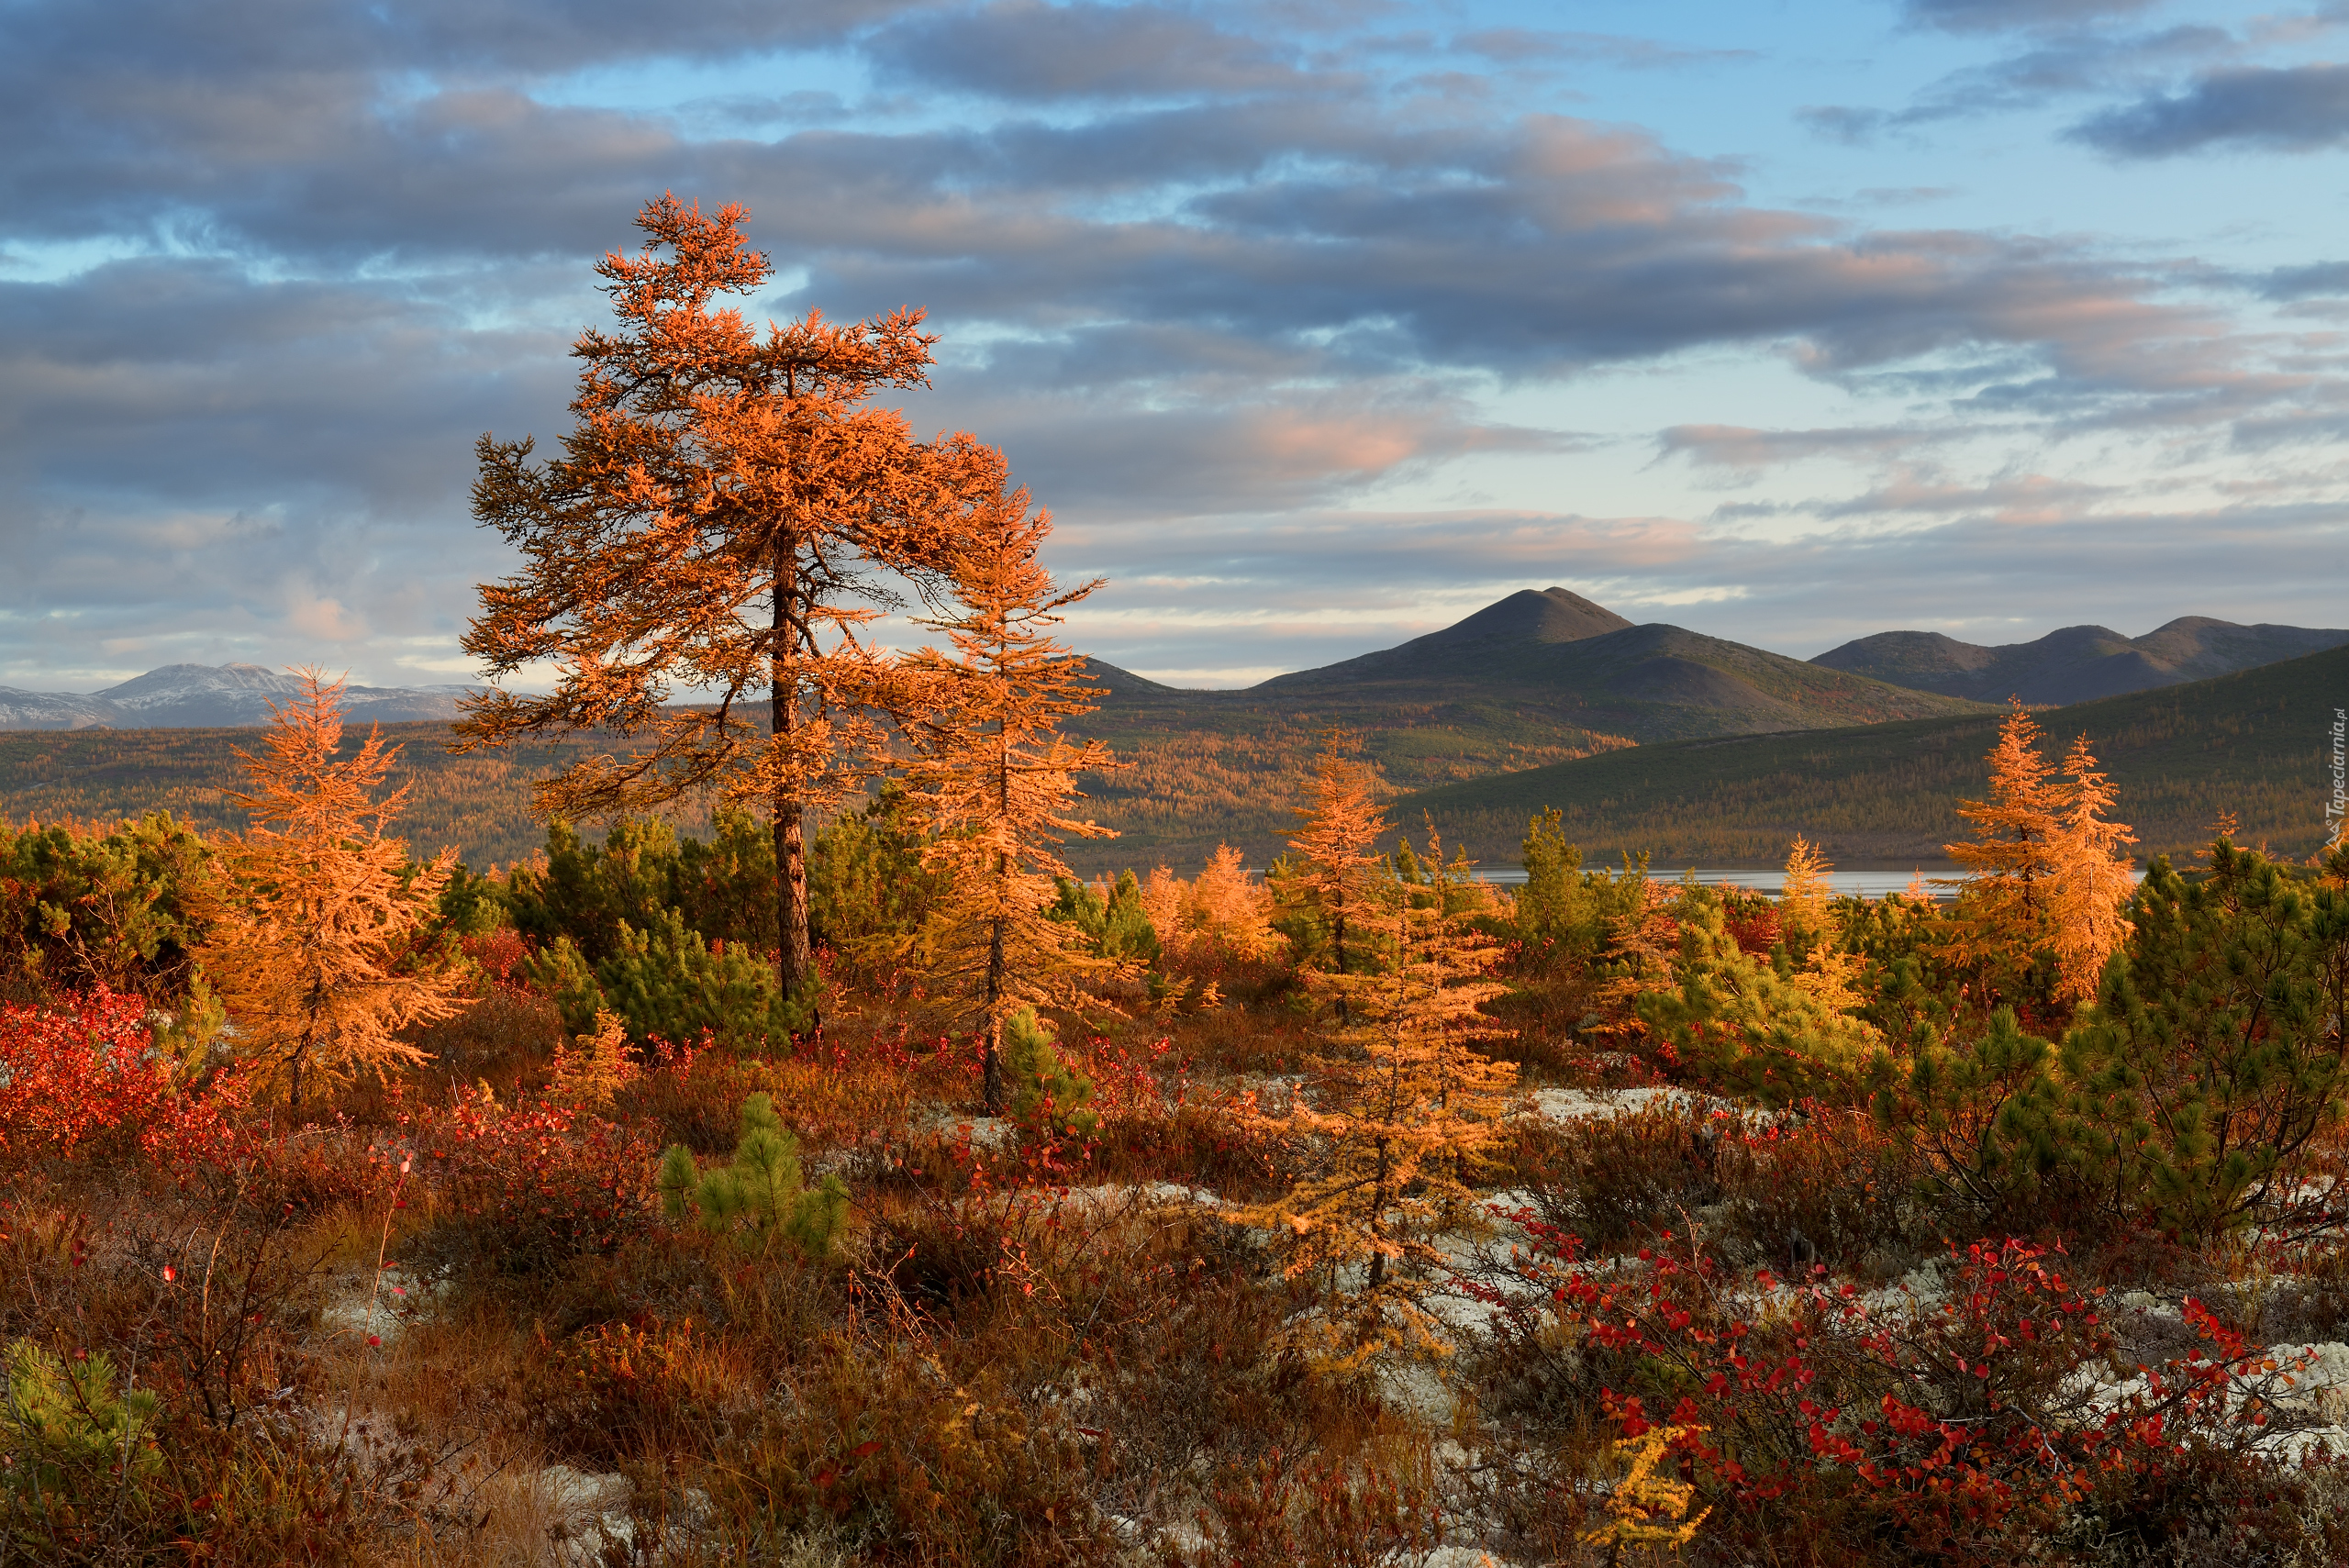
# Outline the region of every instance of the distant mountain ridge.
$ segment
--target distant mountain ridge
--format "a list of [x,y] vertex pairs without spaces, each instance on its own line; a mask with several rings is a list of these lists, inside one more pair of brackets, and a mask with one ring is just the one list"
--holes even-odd
[[1814,658],[1814,664],[1918,690],[1995,703],[2014,695],[2028,704],[2071,704],[2216,677],[2349,644],[2349,631],[2262,624],[2244,626],[2204,617],[2184,617],[2134,639],[2099,625],[2060,628],[2031,642],[1995,646],[1973,645],[1932,631],[1889,631],[1854,640]]
[[1309,706],[1385,705],[1402,707],[1474,699],[1497,699],[1547,710],[1555,720],[1579,729],[1645,742],[1692,736],[1828,727],[1968,712],[1973,703],[1840,672],[1664,623],[1637,624],[1562,587],[1516,592],[1446,628],[1331,665],[1280,675],[1240,693],[1176,693],[1163,688],[1147,695]]
[[[1862,727],[1700,739],[1647,745],[1429,788],[1391,803],[1392,818],[1407,822],[1431,812],[1449,841],[1492,864],[1510,864],[1530,817],[1553,807],[1588,862],[1612,862],[1620,853],[1653,852],[1659,865],[1776,865],[1798,832],[1845,866],[1932,864],[1970,831],[1955,813],[1959,799],[1987,796],[1987,753],[1998,739],[1999,715],[1979,711],[1965,716]],[[2288,858],[2307,854],[2326,839],[2332,714],[2349,689],[2349,645],[2234,673],[2065,706],[2042,716],[2051,762],[2082,734],[2121,795],[2111,815],[2137,830],[2136,858],[2166,852],[2182,862],[2206,845],[2221,813],[2237,817],[2239,843],[2267,841]]]
[[[1091,661],[1102,706],[1069,728],[1108,742],[1129,766],[1085,777],[1086,813],[1121,837],[1074,842],[1065,852],[1080,872],[1197,864],[1225,842],[1262,864],[1286,847],[1329,731],[1351,733],[1390,788],[1414,795],[1396,807],[1403,823],[1431,806],[1484,857],[1507,863],[1529,810],[1546,803],[1582,812],[1574,831],[1588,851],[1605,846],[1773,860],[1790,831],[1833,832],[1839,854],[1905,857],[1949,838],[1948,792],[1980,789],[1971,775],[2000,716],[1995,704],[1906,686],[1661,624],[1636,625],[1563,589],[1515,593],[1445,629],[1370,654],[1235,691],[1183,690]],[[266,697],[293,695],[292,680],[250,666],[175,666],[89,695],[1,692],[0,761],[0,816],[112,817],[167,806],[208,826],[234,826],[239,728],[266,722]],[[2134,819],[2165,834],[2238,807],[2248,830],[2285,832],[2312,796],[2302,775],[2314,722],[2296,708],[2254,747],[2220,725],[2253,723],[2228,706],[2243,694],[2338,671],[2349,646],[2233,685],[2214,707],[2199,685],[2130,696],[2126,723],[2178,728],[2192,743],[2155,766],[2136,735],[2132,786],[2185,791]],[[429,721],[390,731],[408,742],[399,775],[418,780],[416,842],[459,844],[476,866],[529,852],[543,834],[529,819],[530,784],[610,743],[608,737],[552,738],[496,753],[450,757],[441,747],[462,687],[351,690],[352,717],[395,726],[426,704]],[[2178,621],[2130,647],[2166,669],[2259,654],[2279,629]],[[1998,653],[1915,632],[1925,662],[1989,668]],[[1904,735],[1932,741],[1932,767],[1904,774]],[[2104,755],[2109,717],[2082,714]],[[2159,717],[2190,699],[2204,704],[2182,718]]]
[[1090,812],[1121,837],[1070,844],[1069,862],[1084,873],[1163,862],[1190,865],[1227,842],[1260,863],[1281,851],[1311,785],[1313,760],[1331,730],[1359,737],[1362,755],[1396,789],[1422,789],[1654,742],[1765,731],[1808,730],[1947,716],[1996,717],[1986,705],[1886,684],[1665,624],[1637,625],[1562,588],[1516,592],[1447,628],[1336,664],[1277,677],[1244,690],[1182,690],[1090,660],[1092,683],[1104,690],[1099,710],[1070,723],[1074,732],[1107,742],[1131,765],[1085,779]]
[[[282,705],[301,694],[297,678],[259,665],[238,663],[216,666],[184,663],[164,666],[109,688],[88,694],[32,692],[0,686],[0,730],[42,729],[231,728],[267,725],[272,701]],[[345,687],[343,697],[346,717],[360,723],[454,719],[459,697],[476,688],[463,685],[438,685],[415,688]]]

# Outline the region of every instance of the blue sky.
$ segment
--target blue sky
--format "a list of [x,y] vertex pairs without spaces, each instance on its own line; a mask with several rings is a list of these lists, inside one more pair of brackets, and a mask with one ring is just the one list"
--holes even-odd
[[906,405],[919,429],[965,428],[996,444],[1057,521],[1055,568],[1111,581],[1070,623],[1078,647],[1163,680],[1229,685],[1392,644],[1520,587],[1564,584],[1639,620],[1666,620],[1802,656],[1897,626],[2000,643],[2087,621],[2139,634],[2177,615],[2344,626],[2349,284],[2349,10],[2069,0],[1230,6],[715,0],[674,12],[611,1],[0,0],[0,684],[87,690],[169,662],[321,662],[379,684],[459,680],[474,584],[509,565],[465,511],[475,436],[561,432],[573,336],[603,315],[590,268],[654,195],[743,203],[779,270],[766,316],[925,306],[944,339],[935,385]]

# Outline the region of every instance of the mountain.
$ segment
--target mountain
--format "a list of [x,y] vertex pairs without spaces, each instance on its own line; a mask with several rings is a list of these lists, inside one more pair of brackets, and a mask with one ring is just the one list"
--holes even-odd
[[1094,661],[1094,683],[1105,688],[1101,708],[1070,728],[1109,743],[1130,765],[1085,781],[1094,814],[1119,838],[1071,842],[1064,852],[1081,872],[1167,863],[1193,867],[1222,841],[1239,846],[1255,864],[1281,851],[1329,731],[1350,733],[1394,787],[1417,790],[1680,738],[1821,728],[1988,711],[1971,702],[1893,686],[1667,625],[1637,625],[1566,590],[1520,591],[1440,631],[1330,666],[1280,676],[1241,691],[1171,688]]
[[[1119,837],[1071,841],[1065,853],[1079,872],[1198,864],[1223,841],[1261,865],[1284,849],[1329,730],[1347,731],[1399,793],[1391,819],[1417,830],[1424,809],[1488,862],[1514,863],[1526,817],[1545,803],[1576,812],[1575,831],[1593,855],[1624,847],[1740,863],[1776,862],[1794,830],[1825,837],[1842,861],[1931,859],[1957,830],[1950,802],[1982,788],[1981,759],[1999,716],[1995,708],[1760,651],[1668,625],[1635,625],[1562,589],[1515,593],[1453,627],[1364,657],[1236,691],[1187,691],[1094,661],[1102,707],[1069,728],[1110,742],[1127,766],[1086,778],[1087,813]],[[2247,833],[2295,843],[2316,817],[2310,761],[2321,726],[2299,709],[2210,707],[2209,692],[2266,693],[2263,669],[2249,687],[2173,685],[2121,700],[2139,708],[2068,709],[2047,722],[2060,737],[2087,727],[2103,757],[2124,718],[2135,728],[2112,760],[2149,841],[2185,842],[2221,809],[2237,809]],[[137,730],[0,735],[0,815],[111,818],[166,806],[211,828],[241,822],[225,796],[241,782],[231,750],[251,740],[238,728]],[[475,866],[520,855],[544,839],[529,817],[529,784],[611,743],[585,737],[451,759],[445,722],[392,728],[407,745],[397,773],[417,783],[408,836],[421,846],[456,843]],[[109,725],[169,723],[196,700],[158,697],[202,683],[166,670],[130,684],[151,706],[126,711],[112,692],[61,697],[0,693],[0,701],[53,704],[45,724]],[[2172,623],[2138,650],[2178,670],[2199,658],[2241,658],[2243,628],[2203,621]],[[257,671],[230,669],[239,724],[259,721]],[[352,695],[449,703],[456,690]],[[2289,697],[2331,706],[2348,682]],[[2269,666],[2305,683],[2310,663]],[[683,807],[688,830],[706,819],[703,807]]]
[[1998,703],[2012,695],[2032,705],[2075,703],[2218,676],[2349,644],[2349,630],[2307,628],[2270,625],[2243,626],[2207,617],[2187,616],[2134,640],[2098,625],[2061,628],[2032,642],[1986,647],[1926,631],[1890,631],[1857,639],[1816,657],[1814,664],[1920,690]]
[[[222,666],[179,664],[165,666],[105,690],[89,694],[38,693],[0,686],[0,730],[45,729],[247,727],[268,724],[271,702],[283,704],[301,695],[301,684],[295,677],[253,664],[233,663]],[[347,717],[363,723],[454,719],[457,698],[474,688],[460,685],[438,685],[419,688],[346,687],[343,695]]]
[[1504,657],[1526,646],[1574,642],[1632,628],[1634,623],[1565,589],[1553,586],[1544,590],[1520,590],[1448,628],[1400,644],[1326,667],[1273,677],[1255,689],[1264,691],[1371,679],[1421,678],[1436,673],[1463,672],[1497,654]]
[[[1898,688],[1666,625],[1639,626],[1561,588],[1515,593],[1453,626],[1376,653],[1238,691],[1183,690],[1094,661],[1102,707],[1069,728],[1109,742],[1129,765],[1085,780],[1090,812],[1120,838],[1071,842],[1066,854],[1082,872],[1167,862],[1189,870],[1227,840],[1260,864],[1282,849],[1330,729],[1352,732],[1394,788],[1422,789],[1676,738],[1820,728],[1984,711],[1964,700]],[[128,727],[264,722],[267,672],[232,665],[227,673],[183,666],[83,697],[0,694],[0,726],[17,728],[118,726],[119,733],[0,736],[0,814],[107,818],[164,806],[213,827],[239,821],[225,796],[240,783],[230,748],[250,740],[230,728],[142,733]],[[397,732],[408,743],[399,772],[417,780],[414,841],[457,844],[475,865],[511,858],[543,839],[527,815],[531,768],[518,753],[451,759],[440,751],[446,727],[418,724]],[[455,689],[416,693],[352,691],[354,717],[393,719],[395,701],[431,701],[430,717],[452,715]]]
[[[2000,721],[1995,714],[1913,720],[1869,727],[1694,740],[1651,745],[1423,790],[1392,803],[1390,819],[1413,823],[1428,812],[1447,836],[1489,864],[1513,865],[1530,817],[1555,807],[1591,862],[1647,850],[1659,866],[1777,864],[1796,832],[1820,842],[1830,858],[1849,866],[1931,864],[1943,859],[1943,845],[1965,836],[1955,802],[1986,795],[1987,752]],[[2270,842],[2280,854],[2304,856],[2325,838],[2334,707],[2349,694],[2349,646],[2221,676],[2065,706],[2041,717],[2052,762],[2081,733],[2121,791],[2114,816],[2136,828],[2139,855],[2190,856],[2222,811],[2237,813],[2241,842]]]
[[1471,693],[1548,707],[1563,721],[1645,742],[1679,737],[1864,723],[1965,711],[1973,705],[1838,672],[1663,623],[1638,625],[1561,588],[1520,591],[1445,629],[1337,664],[1275,677],[1240,695],[1256,702],[1372,701],[1408,708],[1440,695]]

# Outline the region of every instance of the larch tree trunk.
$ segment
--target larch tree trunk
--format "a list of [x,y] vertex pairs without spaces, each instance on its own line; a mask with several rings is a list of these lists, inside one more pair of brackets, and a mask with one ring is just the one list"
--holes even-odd
[[[796,795],[779,784],[770,803],[777,883],[777,977],[783,995],[794,995],[812,976],[813,962],[808,907],[804,805]],[[796,550],[785,536],[775,546],[771,694],[773,735],[785,743],[798,725],[798,706],[792,656],[796,633],[791,611],[796,585]]]

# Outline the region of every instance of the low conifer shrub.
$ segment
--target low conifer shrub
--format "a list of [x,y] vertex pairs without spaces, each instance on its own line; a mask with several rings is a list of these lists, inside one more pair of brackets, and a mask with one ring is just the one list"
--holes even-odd
[[762,1251],[779,1239],[808,1256],[828,1254],[846,1220],[850,1194],[838,1175],[827,1173],[813,1188],[805,1184],[796,1136],[783,1128],[768,1095],[751,1094],[742,1105],[739,1136],[731,1163],[704,1173],[688,1149],[673,1145],[662,1158],[659,1184],[665,1211],[673,1220],[684,1220],[690,1210],[710,1234],[731,1237]]

